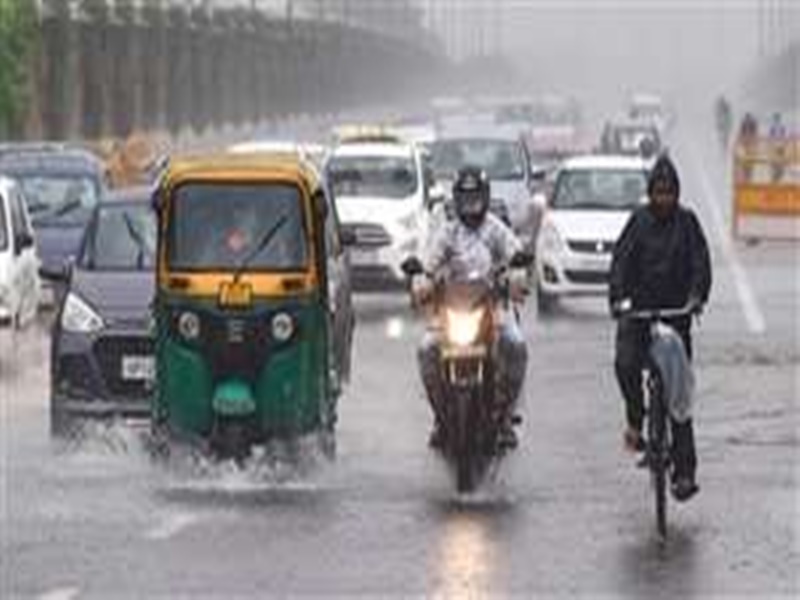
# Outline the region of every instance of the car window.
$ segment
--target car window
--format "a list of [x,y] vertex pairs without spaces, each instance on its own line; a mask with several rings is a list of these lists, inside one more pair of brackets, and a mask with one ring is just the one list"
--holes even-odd
[[616,170],[606,169],[577,169],[562,172],[557,180],[553,206],[562,209],[629,210],[639,205],[646,193],[647,182],[646,172],[633,169],[620,169]]
[[9,242],[8,229],[7,206],[6,198],[0,193],[0,251],[4,251],[8,249]]
[[99,210],[90,233],[91,237],[85,248],[85,254],[81,261],[85,267],[95,270],[133,270],[150,269],[155,265],[157,228],[155,216],[147,205],[137,206],[121,205],[104,207]]
[[19,194],[13,188],[9,196],[9,204],[12,228],[11,235],[14,236],[19,236],[20,234],[28,232],[27,222],[23,212],[22,200]]
[[514,142],[482,140],[449,140],[435,143],[432,149],[432,164],[434,172],[437,178],[446,179],[452,179],[459,170],[468,166],[481,168],[491,180],[517,180],[525,178],[525,160],[521,144]]
[[84,218],[96,207],[100,199],[100,192],[97,182],[91,177],[84,175],[23,174],[16,177],[22,189],[30,213],[34,221],[54,218],[66,221]]
[[336,196],[376,197],[383,199],[405,199],[417,192],[420,182],[415,162],[411,157],[349,156],[334,156],[328,166],[328,176]]
[[187,184],[178,188],[173,195],[168,242],[168,260],[171,268],[177,270],[234,270],[246,264],[250,270],[298,271],[307,269],[308,258],[302,197],[297,186],[282,184],[234,185],[230,184]]

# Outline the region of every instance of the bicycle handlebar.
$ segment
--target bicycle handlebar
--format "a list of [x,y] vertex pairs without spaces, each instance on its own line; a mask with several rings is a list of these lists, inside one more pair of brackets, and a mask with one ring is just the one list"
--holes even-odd
[[692,316],[698,313],[700,308],[692,305],[688,305],[683,307],[677,308],[653,309],[624,312],[619,315],[620,319],[647,321],[656,321],[664,319],[676,318]]

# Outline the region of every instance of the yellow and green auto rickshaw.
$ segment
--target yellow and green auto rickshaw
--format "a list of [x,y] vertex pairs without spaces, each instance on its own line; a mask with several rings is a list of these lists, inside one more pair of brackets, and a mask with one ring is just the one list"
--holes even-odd
[[185,159],[168,165],[154,198],[159,224],[157,280],[154,314],[156,333],[156,381],[152,420],[155,438],[162,441],[185,440],[200,444],[215,456],[240,459],[247,457],[254,446],[270,441],[316,434],[326,455],[335,452],[336,403],[342,382],[348,378],[353,325],[347,265],[334,207],[316,170],[298,156],[272,154]]

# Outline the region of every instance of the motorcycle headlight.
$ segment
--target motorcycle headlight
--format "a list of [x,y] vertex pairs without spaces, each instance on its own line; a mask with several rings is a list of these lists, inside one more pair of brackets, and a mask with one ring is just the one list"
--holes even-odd
[[61,327],[66,331],[76,333],[93,333],[102,330],[105,326],[103,320],[91,306],[74,293],[70,292],[65,299],[61,319]]
[[447,336],[450,342],[457,346],[468,346],[476,341],[479,334],[483,313],[482,311],[464,312],[460,312],[449,310],[447,312]]
[[286,342],[291,338],[295,330],[295,324],[293,318],[288,313],[279,313],[273,317],[271,325],[272,334],[273,338],[280,342]]

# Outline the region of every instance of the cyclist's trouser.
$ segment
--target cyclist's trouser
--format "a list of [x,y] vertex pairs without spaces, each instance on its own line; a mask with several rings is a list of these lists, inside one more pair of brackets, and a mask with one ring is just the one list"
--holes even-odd
[[[627,321],[620,321],[617,332],[615,368],[617,379],[625,401],[627,423],[629,427],[642,431],[644,416],[644,405],[642,383],[642,370],[646,361],[649,344],[649,327],[646,323]],[[673,448],[673,459],[677,475],[694,476],[697,464],[692,420],[682,423],[672,422]],[[692,356],[692,343],[690,322],[683,321],[671,324],[681,336],[690,360]]]

